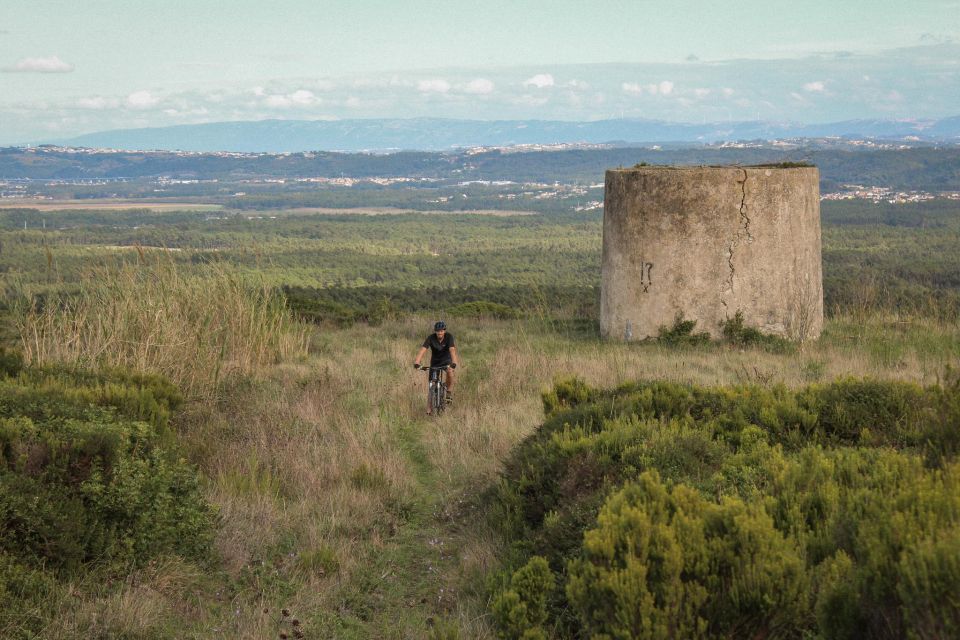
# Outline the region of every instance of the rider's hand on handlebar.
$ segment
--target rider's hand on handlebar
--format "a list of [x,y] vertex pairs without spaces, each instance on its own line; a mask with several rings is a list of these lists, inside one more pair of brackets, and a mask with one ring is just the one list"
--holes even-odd
[[415,370],[419,370],[421,366],[420,365],[419,363],[413,363],[413,366]]

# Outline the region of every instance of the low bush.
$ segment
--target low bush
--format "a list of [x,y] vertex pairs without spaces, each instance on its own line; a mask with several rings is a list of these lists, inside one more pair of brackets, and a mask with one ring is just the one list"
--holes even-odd
[[13,376],[19,373],[23,366],[23,359],[21,354],[17,351],[12,351],[0,346],[0,376]]
[[0,380],[0,605],[0,636],[30,635],[31,626],[16,617],[54,592],[60,582],[75,579],[94,571],[103,574],[122,574],[159,556],[173,554],[201,562],[210,556],[216,515],[201,495],[197,472],[176,454],[167,422],[171,411],[182,401],[168,381],[152,376],[106,372],[102,374],[27,368],[17,377]]
[[513,574],[508,588],[501,592],[492,605],[494,614],[498,624],[503,631],[503,636],[511,640],[546,640],[547,635],[543,625],[547,622],[548,616],[546,603],[555,588],[555,580],[547,562],[541,557],[535,556]]
[[744,317],[741,310],[737,310],[733,318],[728,318],[720,323],[721,333],[726,343],[737,346],[753,346],[777,353],[788,353],[795,350],[795,345],[790,341],[778,336],[763,333],[756,328],[745,325]]
[[652,639],[667,638],[753,637],[777,636],[806,623],[809,607],[807,579],[799,551],[774,528],[773,522],[759,504],[747,504],[733,497],[714,504],[686,486],[665,487],[655,472],[647,472],[606,501],[597,518],[597,527],[585,533],[582,557],[571,561],[567,595],[589,637]]
[[544,396],[545,422],[512,453],[494,497],[492,515],[506,531],[510,550],[506,567],[521,567],[533,556],[543,557],[562,585],[547,599],[548,623],[558,637],[660,638],[783,637],[821,636],[827,638],[952,637],[960,617],[960,603],[944,595],[960,586],[960,564],[952,559],[960,528],[960,466],[955,457],[960,441],[960,385],[950,373],[944,384],[925,388],[906,383],[847,379],[793,390],[751,386],[708,388],[665,382],[635,382],[608,390],[593,389],[576,379],[561,380]]
[[711,341],[711,335],[707,332],[703,332],[693,333],[698,321],[686,319],[679,312],[675,317],[673,325],[669,327],[665,326],[659,327],[657,339],[662,343],[675,346],[680,345],[695,345],[706,344]]

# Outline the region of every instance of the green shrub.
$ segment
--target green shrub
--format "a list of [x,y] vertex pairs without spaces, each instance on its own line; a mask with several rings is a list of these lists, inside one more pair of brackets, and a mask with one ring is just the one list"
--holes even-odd
[[761,505],[747,505],[736,498],[713,504],[682,484],[669,490],[654,472],[645,473],[607,501],[597,518],[597,527],[585,533],[583,558],[571,561],[567,595],[591,637],[668,639],[672,638],[751,637],[775,635],[803,624],[808,613],[806,578],[800,556],[775,528]]
[[737,310],[733,318],[728,318],[720,323],[721,330],[724,341],[735,346],[754,346],[778,353],[788,353],[795,350],[795,344],[779,336],[765,334],[753,327],[745,326],[744,317],[741,310]]
[[928,538],[906,548],[901,556],[897,569],[898,580],[897,594],[901,603],[905,629],[910,638],[960,638],[960,605],[957,601],[960,590],[960,526],[955,525],[935,538]]
[[394,307],[389,298],[385,296],[373,302],[368,306],[364,315],[368,324],[372,326],[380,326],[384,322],[395,318],[399,315],[399,311]]
[[905,382],[843,379],[817,389],[818,423],[823,434],[831,440],[846,443],[855,443],[864,438],[878,438],[878,443],[902,446],[915,443],[922,438],[921,416],[933,397],[917,385]]
[[60,588],[51,572],[30,566],[6,553],[0,551],[0,634],[5,638],[33,638],[42,628],[49,614],[42,609],[47,599],[55,595]]
[[571,408],[588,402],[591,398],[591,389],[584,381],[576,377],[569,377],[562,379],[556,380],[552,389],[541,394],[545,415],[550,416],[560,411]]
[[543,626],[547,620],[547,601],[555,587],[554,577],[546,560],[535,555],[522,567],[512,574],[509,588],[500,593],[493,603],[492,609],[502,638],[509,640],[546,640],[547,636]]
[[17,351],[13,351],[9,350],[4,347],[0,347],[0,376],[15,376],[23,369],[23,356]]
[[674,323],[671,327],[661,326],[658,331],[658,340],[669,345],[697,345],[709,343],[711,339],[709,332],[694,333],[693,331],[697,323],[695,320],[686,320],[680,312],[675,317]]
[[196,471],[170,451],[165,420],[179,396],[158,379],[139,376],[125,379],[115,372],[101,376],[85,373],[27,370],[16,380],[0,381],[0,551],[30,567],[55,571],[61,577],[77,576],[93,563],[100,567],[140,565],[161,554],[173,553],[200,560],[209,555],[215,514],[202,498]]
[[[543,396],[546,420],[506,461],[493,513],[509,542],[508,566],[520,567],[532,556],[542,556],[559,574],[562,587],[546,603],[548,624],[560,637],[800,637],[806,634],[832,638],[951,637],[960,617],[960,602],[946,595],[960,586],[960,569],[954,559],[960,516],[960,465],[956,461],[960,411],[960,384],[951,372],[943,385],[924,388],[909,383],[846,379],[795,390],[749,386],[706,388],[666,382],[633,382],[608,390],[595,389],[574,378],[561,380]],[[776,599],[784,589],[791,594],[788,603]],[[709,594],[701,603],[696,596],[700,586]],[[673,553],[680,565],[666,563]]]
[[955,459],[960,452],[960,369],[947,369],[942,386],[933,388],[930,392],[934,395],[933,408],[919,436],[925,440],[924,444],[930,463],[942,465],[943,461]]

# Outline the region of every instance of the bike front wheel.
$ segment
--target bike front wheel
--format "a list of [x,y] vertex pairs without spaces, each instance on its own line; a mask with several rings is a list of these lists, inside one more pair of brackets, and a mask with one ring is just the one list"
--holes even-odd
[[442,383],[437,385],[436,394],[436,405],[435,409],[438,414],[443,412],[445,408],[446,404],[446,387]]
[[428,403],[435,415],[440,414],[443,410],[443,400],[444,402],[442,386],[435,382],[431,382],[428,388]]

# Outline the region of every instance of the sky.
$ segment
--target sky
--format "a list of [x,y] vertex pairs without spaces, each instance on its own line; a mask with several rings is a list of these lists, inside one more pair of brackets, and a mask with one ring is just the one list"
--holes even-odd
[[936,118],[960,113],[960,0],[765,0],[660,0],[448,1],[200,0],[3,0],[0,4],[0,143],[34,142],[102,130],[230,120],[425,117],[588,120],[629,117],[683,121],[752,120],[816,122],[861,118]]

